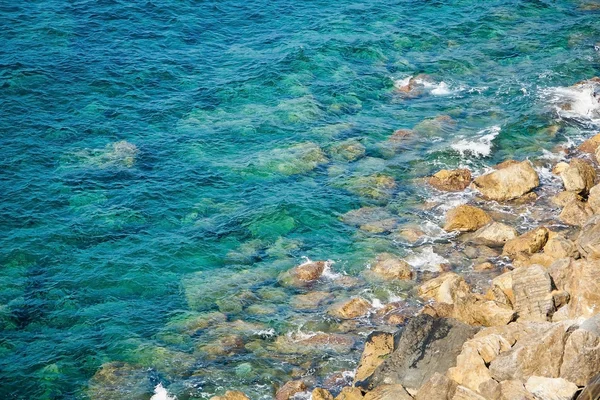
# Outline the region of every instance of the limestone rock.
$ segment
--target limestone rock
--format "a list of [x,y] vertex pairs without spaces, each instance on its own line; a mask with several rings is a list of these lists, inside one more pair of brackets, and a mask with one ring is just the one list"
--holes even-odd
[[319,388],[317,388],[312,391],[311,395],[312,400],[334,400],[333,396],[330,392],[325,389]]
[[209,400],[250,400],[243,392],[237,391],[227,391],[224,395],[220,396],[214,396]]
[[581,327],[573,332],[568,338],[565,345],[563,360],[560,371],[560,377],[574,383],[579,386],[585,386],[594,376],[600,372],[600,337],[598,333],[585,329],[585,325]]
[[279,283],[285,286],[289,286],[300,287],[308,285],[320,278],[325,268],[332,264],[328,261],[308,261],[291,269],[281,274],[278,279]]
[[505,325],[512,321],[515,316],[515,312],[510,308],[493,300],[486,300],[483,296],[475,294],[470,294],[466,296],[458,297],[455,299],[452,317],[457,319],[470,325],[493,326],[498,325]]
[[599,133],[594,136],[586,140],[580,145],[578,146],[578,150],[585,153],[592,154],[593,156],[600,145],[600,133]]
[[588,197],[588,205],[590,206],[592,210],[595,214],[599,214],[600,212],[600,185],[595,185],[590,189]]
[[429,180],[429,184],[439,190],[446,191],[463,191],[471,182],[471,174],[470,170],[466,169],[447,170],[443,169],[432,176]]
[[508,241],[517,238],[518,234],[514,228],[505,224],[498,222],[493,222],[482,227],[473,233],[469,238],[470,241],[492,247],[502,247]]
[[537,400],[532,393],[528,392],[522,381],[517,380],[508,380],[500,382],[500,396],[497,400]]
[[336,400],[363,400],[363,395],[361,390],[355,387],[344,387],[335,399]]
[[291,306],[298,309],[314,309],[325,303],[329,302],[334,298],[333,294],[329,292],[317,291],[312,291],[305,294],[293,296],[290,301]]
[[363,400],[412,400],[412,398],[402,385],[398,384],[384,385],[386,384],[378,386],[371,391],[365,394]]
[[371,271],[377,275],[385,279],[411,280],[414,276],[414,272],[411,266],[405,261],[390,253],[382,253],[377,256],[376,263],[371,267]]
[[449,369],[447,373],[448,378],[458,383],[458,384],[477,392],[479,389],[480,385],[492,379],[492,377],[481,355],[478,353],[477,348],[474,344],[469,341],[464,344],[461,352],[457,358],[455,367]]
[[440,303],[454,304],[455,298],[465,296],[471,291],[468,285],[461,276],[455,273],[448,272],[424,283],[418,289],[418,295],[426,299],[432,299]]
[[526,380],[531,376],[539,376],[555,378],[560,376],[560,367],[566,340],[569,334],[569,329],[573,323],[566,321],[551,325],[551,328],[542,334],[530,335],[520,340],[508,351],[504,352],[499,355],[490,363],[489,368],[493,378],[497,381],[516,379]]
[[569,167],[569,164],[565,162],[559,162],[553,167],[552,172],[553,174],[558,175],[559,175],[565,170]]
[[354,380],[355,382],[362,381],[369,377],[384,360],[384,358],[394,350],[394,334],[383,332],[376,332],[369,335],[366,341],[359,365],[356,372]]
[[449,231],[459,231],[463,232],[474,231],[484,226],[492,221],[491,217],[484,211],[477,207],[466,205],[461,205],[448,211],[446,215],[446,221],[444,226],[444,230]]
[[547,270],[552,279],[555,287],[559,290],[565,290],[568,285],[572,275],[573,266],[574,260],[570,258],[564,258],[555,261]]
[[550,294],[552,290],[552,284],[550,276],[541,266],[532,266],[530,267],[518,268],[513,271],[512,276],[512,283],[515,300],[514,306],[520,320],[546,321],[550,319],[554,311],[554,304],[552,296]]
[[342,354],[350,352],[354,345],[355,341],[351,336],[343,334],[319,332],[309,336],[304,335],[292,334],[278,336],[273,345],[275,350],[280,353],[287,354],[305,354],[329,352],[333,352]]
[[589,260],[600,259],[600,216],[596,216],[589,219],[583,227],[579,236],[576,242],[576,244],[581,255]]
[[562,179],[565,190],[586,195],[594,184],[596,177],[596,173],[593,167],[585,161],[581,159],[573,159],[570,163],[568,168],[565,169],[560,175]]
[[527,381],[525,385],[526,389],[539,399],[550,400],[572,400],[575,394],[578,390],[578,386],[573,383],[561,378],[551,378],[535,376],[531,376]]
[[578,260],[572,263],[571,275],[565,289],[570,295],[570,300],[568,306],[568,313],[571,318],[576,318],[583,317],[588,318],[600,311],[600,281],[598,278],[600,275],[600,260],[589,261],[583,260]]
[[508,305],[512,307],[515,301],[512,285],[512,275],[513,271],[508,271],[498,276],[492,280],[492,286],[489,293],[487,297],[494,300],[499,303]]
[[303,392],[307,390],[307,386],[303,381],[299,380],[289,381],[280,388],[277,392],[275,396],[275,400],[287,400],[292,399],[295,394],[298,393]]
[[436,373],[426,382],[425,382],[414,396],[414,400],[451,400],[455,393],[457,385],[457,383],[451,380],[444,375]]
[[558,218],[564,223],[569,225],[578,226],[583,226],[590,217],[594,214],[592,208],[586,203],[578,200],[574,200],[565,205]]
[[484,397],[469,389],[463,386],[458,386],[456,390],[455,394],[452,398],[452,400],[486,400]]
[[489,199],[499,201],[505,201],[515,199],[527,193],[539,185],[539,177],[529,161],[524,161],[519,163],[515,163],[503,168],[477,178],[473,182],[472,187],[481,192],[483,196]]
[[543,227],[539,227],[524,234],[514,239],[508,241],[503,248],[503,255],[507,256],[513,259],[521,255],[529,256],[541,250],[547,241],[549,232],[547,228]]
[[580,195],[574,192],[564,191],[560,192],[551,198],[551,202],[555,205],[559,207],[563,207],[573,201],[582,201],[583,199]]
[[355,139],[349,139],[335,145],[331,149],[331,154],[332,158],[337,159],[348,161],[354,161],[364,156],[366,151],[365,146],[359,141]]
[[371,303],[368,301],[360,297],[357,297],[338,304],[336,304],[329,309],[329,314],[335,317],[342,319],[352,319],[367,316],[371,309]]
[[588,383],[584,389],[580,394],[577,399],[580,400],[598,400],[600,397],[600,374],[598,374]]
[[370,378],[359,384],[368,389],[373,388],[381,384],[400,384],[409,390],[417,390],[436,373],[444,374],[450,367],[455,365],[457,355],[460,353],[463,343],[474,335],[479,329],[453,319],[436,318],[426,315],[420,315],[411,319],[402,332],[396,348],[376,370]]
[[544,253],[549,256],[554,260],[569,257],[576,257],[578,254],[575,244],[570,240],[558,235],[556,235],[548,240],[543,249]]

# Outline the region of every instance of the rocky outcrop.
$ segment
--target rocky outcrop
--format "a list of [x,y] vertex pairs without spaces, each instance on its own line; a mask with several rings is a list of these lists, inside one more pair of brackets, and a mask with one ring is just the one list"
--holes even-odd
[[502,201],[513,200],[531,191],[539,185],[539,177],[529,161],[524,161],[519,163],[514,163],[503,168],[477,178],[472,182],[472,187],[477,190],[485,197],[491,200]]
[[464,342],[473,336],[479,329],[453,319],[437,318],[426,315],[421,315],[411,319],[402,332],[395,350],[386,359],[375,371],[370,377],[356,384],[368,389],[374,388],[381,384],[400,384],[410,390],[417,390],[436,373],[444,374],[454,364]]
[[456,392],[457,384],[456,382],[439,373],[434,373],[428,381],[424,383],[414,396],[414,400],[431,400],[435,399],[440,400],[451,400]]
[[461,205],[448,211],[446,215],[446,221],[444,226],[444,230],[449,231],[458,231],[462,232],[475,231],[484,226],[492,221],[491,217],[484,211],[476,207],[468,205]]
[[586,195],[594,184],[596,177],[596,173],[593,167],[585,161],[581,159],[573,159],[567,168],[562,171],[560,175],[561,177],[566,191],[574,192],[579,194]]
[[577,260],[571,264],[571,271],[565,289],[570,295],[570,300],[567,307],[569,318],[590,317],[599,312],[600,312],[600,281],[598,278],[600,275],[600,260],[589,261],[585,260]]
[[444,191],[453,191],[451,192],[461,191],[468,187],[471,182],[471,172],[467,169],[448,170],[444,169],[431,176],[429,180],[429,184],[439,190]]

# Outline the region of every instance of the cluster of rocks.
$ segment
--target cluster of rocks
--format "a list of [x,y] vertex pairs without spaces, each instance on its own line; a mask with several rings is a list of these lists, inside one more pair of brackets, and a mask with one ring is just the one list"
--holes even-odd
[[[476,190],[481,196],[475,200],[478,206],[466,204],[450,209],[445,216],[444,230],[457,233],[457,240],[501,250],[502,273],[493,278],[486,289],[474,288],[458,273],[448,271],[422,281],[415,289],[424,304],[418,315],[407,319],[406,325],[398,332],[375,332],[368,336],[352,386],[345,387],[335,396],[323,387],[309,390],[310,383],[299,379],[286,383],[275,393],[278,400],[310,397],[314,400],[397,399],[498,400],[521,399],[597,399],[600,368],[600,270],[600,185],[596,185],[596,162],[600,163],[600,133],[581,145],[576,153],[579,157],[555,165],[553,172],[562,182],[563,190],[550,198],[549,207],[562,208],[553,227],[539,226],[521,233],[505,221],[497,220],[487,204],[503,203],[508,206],[538,201],[539,176],[531,162],[510,160],[497,165],[493,171],[473,179],[468,169],[441,170],[429,179],[430,186],[443,191]],[[392,254],[385,253],[376,258],[368,273],[385,280],[415,280],[415,270],[407,262]],[[279,276],[283,285],[305,286],[319,278],[328,266],[326,261],[304,263]],[[358,319],[373,311],[371,303],[363,298],[355,297],[329,307],[329,314],[338,319]],[[241,392],[228,392],[216,399],[246,399]],[[309,293],[299,302],[330,298],[328,292],[315,296]],[[360,216],[381,211],[373,208],[355,216],[357,226],[365,225]],[[333,340],[330,334],[324,341]]]

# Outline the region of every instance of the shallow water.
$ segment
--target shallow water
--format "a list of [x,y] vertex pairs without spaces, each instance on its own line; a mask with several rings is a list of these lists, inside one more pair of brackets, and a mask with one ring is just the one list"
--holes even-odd
[[[2,203],[0,207],[0,393],[13,399],[105,398],[126,388],[119,398],[150,398],[159,382],[179,399],[204,397],[227,388],[239,388],[258,398],[271,398],[272,386],[303,374],[318,381],[355,367],[362,337],[381,322],[369,320],[351,329],[322,316],[326,304],[313,311],[296,310],[289,298],[299,292],[278,286],[277,275],[307,258],[335,260],[331,273],[317,288],[334,293],[336,300],[360,293],[377,304],[410,298],[410,287],[364,281],[362,272],[377,253],[391,251],[407,257],[424,270],[441,257],[431,245],[411,247],[394,234],[366,232],[342,221],[341,215],[364,206],[383,206],[398,225],[418,224],[434,237],[441,238],[435,227],[445,206],[466,201],[464,196],[443,196],[443,206],[427,213],[419,204],[438,195],[416,180],[443,167],[469,166],[477,172],[507,158],[544,157],[560,143],[576,144],[599,128],[595,104],[579,92],[571,112],[558,112],[556,105],[573,94],[564,88],[600,73],[600,53],[593,48],[600,40],[600,4],[596,1],[378,1],[365,2],[192,1],[165,2],[63,1],[0,3],[0,149]],[[273,350],[277,337],[296,331],[302,334],[351,331],[353,350],[281,355]],[[421,73],[431,76],[419,97],[407,98],[397,90],[408,77]],[[215,342],[234,333],[244,344],[215,355]],[[415,129],[414,138],[393,147],[387,140],[396,129]],[[113,369],[121,379],[108,384],[101,372]],[[361,277],[352,289],[344,283],[343,275]]]

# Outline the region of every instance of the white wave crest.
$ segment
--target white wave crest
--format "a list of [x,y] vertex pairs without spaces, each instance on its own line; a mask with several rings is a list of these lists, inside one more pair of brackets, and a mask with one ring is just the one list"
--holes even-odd
[[484,129],[478,132],[479,137],[471,138],[463,138],[457,142],[451,144],[451,148],[459,153],[463,157],[470,155],[477,157],[477,158],[490,156],[493,146],[493,141],[499,134],[502,129],[498,126],[492,126],[492,127]]
[[176,400],[176,397],[170,397],[167,391],[160,382],[155,388],[154,391],[155,394],[152,396],[150,400]]
[[595,125],[600,125],[600,83],[588,81],[569,87],[562,87],[550,88],[542,91],[542,96],[544,96],[550,105],[554,107],[560,118],[569,118],[585,122],[590,122]]
[[425,271],[439,272],[441,269],[441,265],[448,262],[445,258],[436,253],[431,246],[426,246],[421,249],[418,253],[415,253],[410,256],[406,258],[406,262],[415,268],[420,270]]

